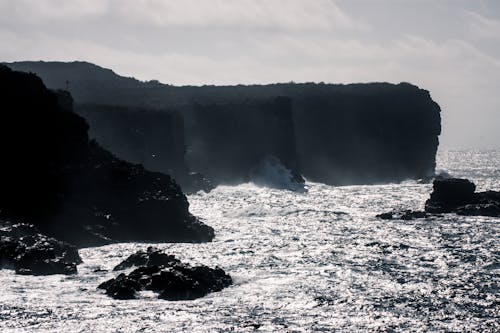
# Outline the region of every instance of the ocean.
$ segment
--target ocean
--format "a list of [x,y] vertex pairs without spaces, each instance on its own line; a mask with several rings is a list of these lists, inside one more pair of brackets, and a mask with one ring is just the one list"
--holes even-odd
[[[157,299],[155,294],[144,291],[137,300],[122,301],[112,299],[96,288],[98,284],[117,275],[110,270],[129,255],[150,245],[142,243],[124,243],[79,250],[84,263],[78,266],[79,273],[74,276],[20,276],[9,270],[0,270],[0,332],[331,332],[498,332],[500,328],[500,231],[498,218],[457,216],[452,214],[408,221],[377,219],[374,215],[394,209],[422,209],[433,185],[407,181],[399,184],[337,187],[307,182],[305,191],[271,189],[251,183],[231,187],[222,185],[209,193],[189,195],[190,211],[216,230],[214,242],[203,244],[153,244],[186,262],[221,267],[234,278],[234,286],[197,300],[171,302]],[[500,150],[485,151],[439,151],[437,171],[472,180],[480,190],[500,190]]]

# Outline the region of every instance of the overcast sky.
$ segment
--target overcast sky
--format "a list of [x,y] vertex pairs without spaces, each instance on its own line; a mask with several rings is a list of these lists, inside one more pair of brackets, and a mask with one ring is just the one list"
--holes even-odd
[[39,60],[85,60],[112,69],[119,74],[146,80],[154,79],[173,84],[221,84],[320,81],[338,83],[383,81],[396,83],[406,81],[427,89],[442,108],[443,125],[442,146],[448,148],[500,148],[500,0],[248,0],[0,0],[0,61]]

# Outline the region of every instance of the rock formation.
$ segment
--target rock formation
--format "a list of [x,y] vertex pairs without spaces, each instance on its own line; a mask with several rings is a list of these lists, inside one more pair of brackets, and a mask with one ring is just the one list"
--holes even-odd
[[500,192],[496,191],[475,192],[476,187],[475,184],[466,179],[451,178],[447,179],[436,179],[433,183],[433,191],[425,204],[425,211],[431,213],[456,213],[460,215],[476,215],[496,217],[500,217]]
[[116,278],[101,283],[97,288],[106,290],[106,294],[116,299],[133,299],[137,297],[136,292],[143,290],[149,290],[159,293],[158,298],[172,301],[181,300],[190,300],[202,297],[211,292],[219,291],[231,285],[232,281],[231,277],[225,273],[222,269],[218,268],[213,269],[203,265],[193,267],[187,264],[182,263],[173,256],[166,255],[158,250],[152,248],[148,248],[147,252],[140,251],[132,255],[114,269],[118,270],[138,265],[140,266],[127,275],[123,273],[119,274]]
[[200,222],[189,213],[187,200],[177,184],[167,175],[146,171],[143,167],[120,160],[94,142],[89,142],[87,132],[88,126],[84,119],[71,111],[72,100],[69,94],[48,91],[41,80],[33,74],[15,72],[4,66],[0,66],[0,147],[3,162],[0,166],[0,205],[1,215],[12,220],[22,220],[34,224],[44,233],[80,246],[98,245],[116,241],[150,240],[155,241],[210,241],[213,237],[213,229]]
[[[188,164],[193,164],[192,170],[202,172],[206,169],[210,174],[217,164],[217,170],[228,170],[230,162],[244,169],[217,174],[214,170],[215,178],[234,183],[240,182],[248,161],[242,152],[250,146],[245,145],[235,153],[239,158],[230,155],[232,142],[239,129],[241,136],[234,143],[249,143],[242,136],[250,137],[245,131],[251,132],[257,147],[261,136],[279,141],[268,141],[269,146],[281,145],[280,139],[293,133],[293,139],[287,139],[288,146],[283,152],[294,151],[295,161],[280,161],[295,174],[299,173],[309,180],[337,185],[379,183],[423,178],[434,175],[436,153],[440,131],[440,108],[431,98],[429,92],[407,83],[394,84],[380,83],[340,85],[330,84],[273,84],[269,85],[181,87],[160,84],[156,81],[144,82],[119,76],[109,70],[87,63],[78,62],[68,63],[21,62],[8,65],[18,69],[33,71],[39,74],[51,88],[64,88],[69,80],[69,89],[75,97],[77,104],[90,103],[159,109],[177,110],[182,113],[185,119]],[[269,114],[261,111],[271,109],[269,101],[280,96],[288,98],[291,111],[291,122],[288,117],[288,111],[279,113],[279,127],[266,126]],[[219,147],[214,151],[200,151],[198,133]],[[263,130],[254,130],[256,123],[248,113],[254,113],[264,117],[259,125]],[[236,114],[248,122],[248,127],[243,128],[230,113]],[[223,133],[230,135],[226,141],[206,136]],[[269,135],[273,130],[275,135]]]
[[436,178],[433,183],[433,191],[430,195],[430,197],[425,203],[425,211],[413,211],[409,210],[388,212],[376,215],[379,218],[389,220],[395,219],[408,220],[419,218],[425,218],[435,216],[436,214],[451,213],[455,213],[459,215],[500,217],[500,191],[494,191],[475,192],[476,187],[474,183],[466,179],[452,178]]
[[33,225],[20,223],[14,224],[8,221],[0,220],[0,268],[10,268],[15,270],[17,274],[30,275],[73,274],[77,273],[77,265],[81,263],[81,259],[76,248],[68,244],[46,236],[40,233]]

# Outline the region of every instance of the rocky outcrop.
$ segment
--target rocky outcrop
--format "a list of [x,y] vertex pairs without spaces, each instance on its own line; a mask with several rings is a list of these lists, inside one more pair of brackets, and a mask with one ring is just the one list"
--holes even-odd
[[137,297],[137,292],[143,290],[150,290],[158,293],[158,298],[172,301],[181,300],[190,300],[202,297],[211,292],[217,292],[231,285],[232,281],[231,277],[225,273],[222,269],[218,268],[213,269],[202,265],[193,267],[187,264],[182,263],[173,256],[167,255],[153,248],[148,248],[147,252],[141,251],[132,255],[113,269],[118,270],[134,266],[141,265],[126,276],[123,272],[115,278],[101,283],[97,288],[106,290],[107,295],[116,299],[133,299]]
[[32,225],[19,223],[15,224],[4,220],[0,220],[0,268],[10,268],[15,270],[17,274],[30,275],[74,274],[77,274],[77,265],[81,263],[81,259],[76,248],[68,244],[42,234]]
[[35,75],[13,71],[0,65],[0,103],[2,107],[0,114],[0,152],[2,156],[0,167],[0,208],[2,216],[15,220],[24,220],[34,224],[44,233],[80,246],[98,245],[116,241],[150,240],[155,241],[185,241],[189,242],[210,241],[214,236],[213,229],[203,224],[188,212],[189,205],[179,186],[167,175],[146,171],[143,167],[120,160],[94,142],[89,142],[87,132],[88,126],[85,120],[71,111],[71,97],[66,93],[55,93],[47,90],[40,79]]
[[180,260],[176,259],[175,256],[166,254],[159,250],[152,247],[148,247],[146,251],[139,251],[131,255],[121,263],[114,267],[113,271],[117,271],[127,269],[132,267],[149,266],[169,266],[179,264]]
[[403,220],[411,220],[417,218],[425,218],[447,213],[455,213],[459,215],[479,216],[500,217],[500,191],[495,191],[475,192],[476,185],[467,179],[451,178],[445,178],[441,177],[435,179],[433,183],[433,191],[430,195],[430,197],[425,203],[425,211],[416,211],[408,210],[388,212],[376,215],[377,218],[388,220],[398,219]]
[[475,192],[476,187],[475,184],[466,179],[448,178],[450,179],[436,179],[433,183],[433,191],[425,204],[425,211],[431,213],[456,213],[460,215],[476,215],[496,217],[500,217],[500,192],[496,191]]
[[[119,76],[109,70],[87,63],[60,63],[22,62],[8,65],[15,68],[34,71],[40,74],[51,88],[64,88],[69,80],[69,88],[78,103],[90,103],[177,110],[185,117],[188,157],[193,171],[215,173],[216,182],[238,183],[243,179],[241,172],[235,172],[225,163],[236,162],[240,167],[248,161],[244,156],[240,159],[230,157],[236,143],[243,144],[242,149],[234,153],[238,156],[250,146],[257,147],[261,141],[261,136],[269,140],[268,145],[282,145],[281,138],[287,138],[285,151],[295,151],[295,161],[290,164],[280,156],[276,156],[294,175],[299,173],[309,180],[337,185],[348,184],[364,184],[400,181],[406,179],[422,179],[433,175],[440,131],[440,108],[431,98],[429,92],[407,83],[394,84],[378,83],[342,85],[330,84],[272,84],[268,85],[181,87],[160,84],[156,81],[144,82]],[[269,104],[261,101],[271,100],[280,96],[288,97],[291,110],[291,127],[287,129],[281,126],[289,121],[284,116],[280,125],[274,128],[267,125],[269,113],[256,111],[270,108]],[[258,127],[251,135],[255,143],[247,139],[249,135],[233,117],[231,111],[249,123],[247,129],[255,129],[255,122],[248,113],[264,116]],[[213,151],[200,148],[197,133],[217,145],[213,159],[209,158]],[[228,132],[230,138],[224,142],[216,137]],[[221,113],[226,117],[217,122]],[[250,148],[250,157],[256,151]],[[287,133],[293,133],[293,140]],[[271,119],[271,124],[278,124]]]

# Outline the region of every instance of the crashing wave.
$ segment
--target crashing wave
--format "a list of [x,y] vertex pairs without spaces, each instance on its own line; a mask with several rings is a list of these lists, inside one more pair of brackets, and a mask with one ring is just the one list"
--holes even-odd
[[260,161],[250,172],[250,181],[256,185],[261,186],[278,189],[284,189],[293,191],[304,192],[306,191],[304,184],[295,180],[292,172],[283,165],[279,159],[274,156],[270,155]]

